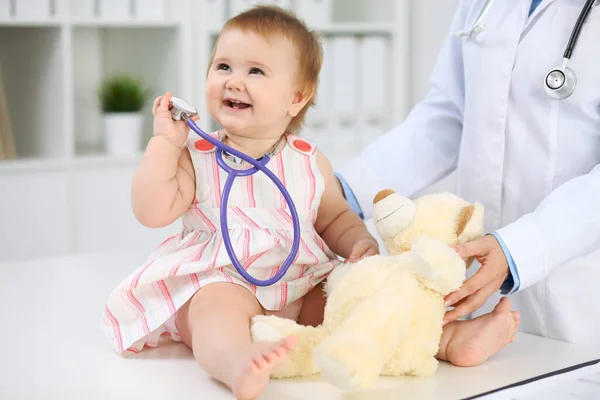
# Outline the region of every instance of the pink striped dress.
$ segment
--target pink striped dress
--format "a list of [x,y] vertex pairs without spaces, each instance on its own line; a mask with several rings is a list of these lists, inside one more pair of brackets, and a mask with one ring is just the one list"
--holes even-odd
[[[265,310],[280,311],[293,304],[301,304],[301,298],[316,285],[326,278],[339,261],[316,232],[314,226],[325,181],[317,166],[315,146],[293,135],[288,135],[286,146],[270,160],[267,166],[286,186],[297,209],[301,226],[301,241],[298,255],[282,280],[269,287],[258,287],[249,283],[239,275],[231,263],[223,243],[219,214],[222,191],[227,175],[217,164],[215,148],[203,139],[191,139],[187,144],[196,173],[196,199],[182,218],[182,232],[166,240],[153,252],[145,263],[127,277],[109,296],[102,320],[102,328],[119,354],[136,353],[146,346],[155,347],[162,335],[179,342],[180,338],[174,323],[176,312],[202,287],[213,282],[231,282],[245,287],[253,293]],[[229,234],[238,259],[249,274],[258,279],[264,280],[273,277],[290,252],[293,236],[292,220],[285,200],[274,184],[262,172],[246,177],[238,177],[234,182],[229,199],[228,218]]]

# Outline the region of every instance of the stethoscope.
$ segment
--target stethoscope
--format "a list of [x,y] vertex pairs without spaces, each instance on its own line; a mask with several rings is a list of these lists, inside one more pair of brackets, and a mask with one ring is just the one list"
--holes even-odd
[[[216,160],[218,164],[228,175],[223,189],[220,207],[220,222],[223,240],[227,252],[233,265],[239,274],[250,283],[259,286],[268,286],[280,281],[296,258],[300,243],[300,226],[298,214],[292,199],[289,193],[283,184],[266,166],[277,147],[277,143],[273,150],[259,159],[255,159],[230,147],[218,139],[212,137],[200,129],[191,117],[198,115],[196,108],[185,101],[175,97],[171,97],[170,102],[172,106],[171,113],[173,120],[184,120],[189,127],[202,138],[216,147]],[[268,280],[259,280],[249,275],[240,263],[234,252],[228,230],[227,215],[229,195],[234,181],[237,177],[254,175],[259,170],[269,177],[281,192],[289,208],[293,222],[293,228],[294,232],[291,252],[281,266],[277,274]],[[252,165],[252,168],[240,170],[231,167],[223,160],[223,153],[236,157]]]
[[[564,53],[562,65],[551,70],[546,76],[544,80],[544,88],[545,92],[550,98],[560,100],[568,98],[574,92],[577,82],[577,78],[575,72],[566,65],[571,57],[580,33],[582,27],[591,9],[597,0],[587,0],[583,7],[572,31],[571,36]],[[456,36],[472,38],[487,28],[484,22],[485,18],[495,1],[496,0],[488,0],[480,15],[475,22],[471,29],[463,32],[457,32]]]

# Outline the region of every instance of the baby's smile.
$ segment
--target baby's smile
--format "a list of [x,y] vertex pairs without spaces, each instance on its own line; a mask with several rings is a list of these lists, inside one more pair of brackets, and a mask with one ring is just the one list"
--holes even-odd
[[236,111],[244,110],[253,107],[249,104],[245,103],[238,100],[229,99],[225,99],[222,103],[227,109],[230,109]]

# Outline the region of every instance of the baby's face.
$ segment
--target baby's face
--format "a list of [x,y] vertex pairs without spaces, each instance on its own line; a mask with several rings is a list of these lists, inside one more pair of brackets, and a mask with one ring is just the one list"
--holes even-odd
[[247,137],[276,138],[282,134],[292,118],[302,107],[298,108],[298,91],[297,76],[298,62],[294,46],[285,38],[273,36],[268,41],[250,32],[246,33],[236,29],[230,29],[222,34],[216,48],[214,60],[209,69],[206,87],[206,105],[211,116],[227,131],[233,134]]

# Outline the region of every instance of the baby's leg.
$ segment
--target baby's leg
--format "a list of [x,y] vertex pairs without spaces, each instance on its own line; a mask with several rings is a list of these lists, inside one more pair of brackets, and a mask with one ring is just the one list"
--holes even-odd
[[519,322],[519,313],[511,311],[512,304],[508,298],[503,297],[492,312],[470,320],[453,322],[446,325],[443,332],[438,353],[436,357],[441,360],[448,361],[454,365],[463,367],[479,365],[495,354],[508,344],[513,341]]
[[184,343],[191,348],[197,361],[207,372],[212,377],[230,387],[237,399],[253,399],[259,396],[268,384],[270,373],[286,359],[295,345],[295,337],[288,337],[273,343],[252,343],[250,333],[250,320],[254,316],[262,313],[262,308],[254,296],[244,287],[230,283],[213,283],[199,290],[178,312],[176,323]]
[[297,324],[316,327],[323,323],[324,316],[324,312],[326,301],[326,294],[324,288],[324,282],[321,282],[305,295],[303,299],[303,303],[297,320]]

